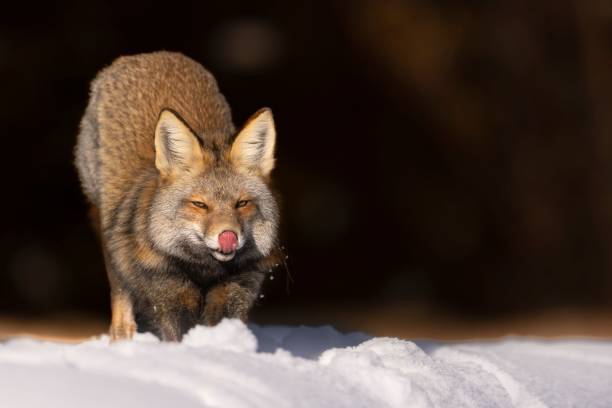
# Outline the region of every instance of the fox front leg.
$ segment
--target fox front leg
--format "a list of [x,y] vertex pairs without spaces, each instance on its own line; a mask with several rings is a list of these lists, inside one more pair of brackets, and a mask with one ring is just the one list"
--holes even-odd
[[182,340],[183,332],[177,322],[179,317],[175,317],[170,315],[164,317],[159,323],[159,336],[162,341],[169,342],[179,342]]
[[254,302],[257,296],[258,291],[235,282],[226,282],[218,285],[209,290],[206,296],[206,301],[203,316],[203,323],[210,326],[216,325],[224,318],[238,318],[246,322],[248,313]]
[[112,321],[109,332],[111,340],[111,342],[124,339],[132,339],[136,331],[137,327],[134,317],[132,302],[128,294],[122,291],[118,291],[111,294]]

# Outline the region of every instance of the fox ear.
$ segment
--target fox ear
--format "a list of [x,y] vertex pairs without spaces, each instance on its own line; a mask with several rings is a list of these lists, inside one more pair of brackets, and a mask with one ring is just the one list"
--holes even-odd
[[267,178],[274,167],[275,158],[274,153],[276,137],[276,133],[272,113],[269,108],[263,108],[256,112],[247,122],[237,136],[231,147],[230,158],[235,167],[242,171],[251,174],[256,174],[261,176]]
[[175,113],[169,110],[163,110],[160,115],[156,126],[155,135],[155,149],[156,153],[155,164],[160,173],[167,176],[185,172],[198,171],[203,165],[203,153],[197,138],[181,118]]

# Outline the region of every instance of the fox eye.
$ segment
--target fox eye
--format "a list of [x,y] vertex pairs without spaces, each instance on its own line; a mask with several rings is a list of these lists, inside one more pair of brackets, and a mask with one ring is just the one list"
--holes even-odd
[[202,209],[208,209],[208,207],[205,203],[198,201],[192,201],[191,203],[195,206]]
[[246,206],[249,202],[249,200],[239,200],[236,204],[236,208],[240,208]]

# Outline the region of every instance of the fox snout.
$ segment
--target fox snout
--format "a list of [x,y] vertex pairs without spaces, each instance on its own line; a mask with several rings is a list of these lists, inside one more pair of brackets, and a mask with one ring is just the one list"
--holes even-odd
[[219,251],[225,254],[229,254],[233,252],[237,249],[238,243],[238,238],[235,232],[227,230],[220,233],[218,237]]
[[205,239],[205,242],[212,256],[218,260],[223,262],[231,260],[241,248],[244,244],[244,239],[237,229],[230,229],[227,226],[221,230],[223,232],[217,234],[212,231],[211,230]]

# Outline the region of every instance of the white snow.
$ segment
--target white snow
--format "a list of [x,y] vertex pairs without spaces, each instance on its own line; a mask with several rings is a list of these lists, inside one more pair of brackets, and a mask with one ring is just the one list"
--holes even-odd
[[416,342],[391,338],[372,338],[360,333],[342,334],[328,326],[318,328],[245,325],[237,320],[225,320],[216,327],[197,327],[188,333],[182,343],[161,343],[151,335],[138,335],[134,341],[109,344],[106,336],[74,345],[20,338],[0,343],[0,407],[131,407],[221,407],[228,408],[251,407],[378,407],[530,407],[612,407],[612,342],[596,341],[541,341],[510,338],[495,342],[464,343]]

